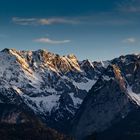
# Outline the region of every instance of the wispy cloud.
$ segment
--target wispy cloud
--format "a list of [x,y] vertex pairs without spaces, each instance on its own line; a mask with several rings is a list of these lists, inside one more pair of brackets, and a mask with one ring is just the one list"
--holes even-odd
[[129,21],[131,20],[116,17],[114,13],[99,13],[95,15],[82,16],[69,18],[38,18],[40,19],[36,18],[25,18],[13,17],[12,20],[15,24],[27,26],[28,25],[43,25],[41,26],[56,24],[68,24],[72,25],[81,24],[100,25],[115,25],[115,26],[119,25],[132,24],[133,22],[134,21]]
[[[12,19],[13,23],[20,25],[35,25],[46,26],[56,24],[61,24],[78,25],[87,25],[111,26],[117,26],[128,25],[139,24],[140,22],[138,19],[139,17],[139,15],[132,16],[126,15],[124,11],[135,11],[134,9],[136,8],[138,12],[138,6],[134,8],[133,9],[129,3],[129,5],[124,3],[118,3],[116,4],[116,8],[114,11],[108,12],[101,12],[95,13],[88,15],[81,16],[65,17],[61,17],[43,18],[27,18],[13,17]],[[139,11],[140,9],[140,4],[139,6]],[[131,1],[133,0],[129,0]]]
[[36,24],[37,20],[36,18],[25,18],[13,17],[12,20],[14,23],[21,25],[31,25]]
[[127,38],[122,41],[123,43],[127,43],[131,44],[136,42],[137,41],[136,38],[132,37],[128,38]]
[[36,39],[33,41],[41,43],[54,44],[62,44],[72,42],[69,40],[54,40],[47,38],[40,38]]
[[54,18],[27,18],[13,17],[12,20],[14,23],[21,25],[45,25],[60,24],[78,24],[79,22],[79,21],[75,19],[63,18],[58,18],[60,17]]
[[56,24],[77,24],[80,22],[77,20],[72,19],[58,18],[52,18],[48,19],[42,18],[43,19],[39,19],[38,22],[42,25]]

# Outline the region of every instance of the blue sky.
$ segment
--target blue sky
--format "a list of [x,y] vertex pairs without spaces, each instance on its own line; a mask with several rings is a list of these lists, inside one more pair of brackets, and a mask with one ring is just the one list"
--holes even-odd
[[123,54],[134,53],[139,53],[140,51],[140,9],[140,0],[21,0],[0,0],[0,49],[6,48],[15,48],[21,50],[29,50],[46,49],[53,52],[58,54],[65,55],[72,53],[76,55],[80,60],[84,59],[97,60],[102,60],[111,59],[118,56]]

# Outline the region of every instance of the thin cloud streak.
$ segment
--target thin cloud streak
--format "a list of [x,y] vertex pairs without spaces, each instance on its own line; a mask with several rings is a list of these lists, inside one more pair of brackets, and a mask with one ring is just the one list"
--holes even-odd
[[12,20],[14,23],[21,25],[32,25],[36,24],[37,19],[35,18],[25,18],[13,17]]
[[43,18],[45,19],[39,19],[38,21],[41,25],[45,25],[56,24],[77,24],[78,22],[78,21],[70,19],[60,18],[53,18],[47,19]]
[[13,17],[12,20],[14,23],[21,25],[45,25],[60,24],[77,24],[80,22],[78,20],[65,18],[58,18],[60,17],[56,18],[27,18]]
[[124,18],[123,15],[119,17],[117,15],[115,12],[110,13],[106,12],[104,13],[98,13],[90,15],[84,16],[80,16],[68,18],[36,18],[25,18],[13,17],[12,19],[13,23],[24,26],[30,25],[31,26],[46,26],[60,24],[78,25],[81,24],[88,25],[103,26],[101,25],[108,26],[115,26],[128,25],[135,24],[134,20],[128,19],[129,18]]
[[122,41],[124,43],[132,44],[136,42],[137,40],[133,37],[129,37],[131,38],[127,38]]
[[71,40],[54,40],[47,38],[41,38],[33,40],[36,42],[50,44],[63,44],[71,42]]

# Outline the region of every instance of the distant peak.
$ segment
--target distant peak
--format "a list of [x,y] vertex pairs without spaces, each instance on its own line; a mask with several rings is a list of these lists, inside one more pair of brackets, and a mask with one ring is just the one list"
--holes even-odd
[[81,66],[89,66],[94,67],[93,63],[88,59],[84,60],[83,60],[81,64]]
[[47,52],[48,52],[47,49],[38,49],[37,52],[42,52],[40,53]]
[[9,52],[9,48],[5,48],[0,52]]
[[68,57],[68,58],[72,60],[77,60],[77,58],[74,54],[70,54],[66,56]]
[[84,60],[83,59],[83,63],[89,64],[93,63],[88,59]]
[[0,52],[8,52],[8,53],[13,49],[5,48]]
[[19,53],[20,51],[15,50],[17,49],[11,48],[6,48],[4,49],[0,52],[10,53],[14,52],[15,53]]

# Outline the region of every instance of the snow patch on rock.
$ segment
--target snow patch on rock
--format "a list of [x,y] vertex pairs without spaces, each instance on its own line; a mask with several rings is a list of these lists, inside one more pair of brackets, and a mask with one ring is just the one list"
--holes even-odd
[[138,105],[140,106],[140,94],[137,94],[132,91],[132,87],[128,86],[127,89],[128,93],[130,96],[137,104]]
[[92,80],[88,79],[87,82],[78,82],[80,83],[73,81],[73,83],[78,89],[85,90],[88,92],[96,82],[96,80]]

